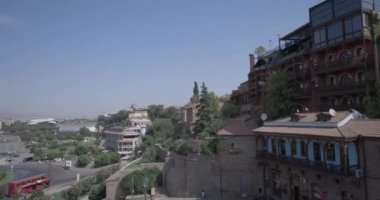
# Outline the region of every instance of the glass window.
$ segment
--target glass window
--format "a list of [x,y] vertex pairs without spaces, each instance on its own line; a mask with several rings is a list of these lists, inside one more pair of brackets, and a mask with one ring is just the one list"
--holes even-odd
[[363,26],[367,27],[371,26],[369,24],[369,17],[367,13],[363,13]]
[[339,23],[333,24],[329,26],[328,27],[328,33],[329,43],[334,43],[342,41],[343,32],[342,28],[342,24],[341,22]]
[[281,139],[283,140],[280,140],[280,155],[286,155],[286,144],[285,140]]
[[326,30],[327,29],[323,28],[321,29],[320,29],[314,32],[314,44],[316,48],[318,48],[326,45]]
[[295,140],[293,140],[291,144],[291,153],[292,155],[296,155],[297,153],[297,144]]
[[317,161],[321,161],[320,146],[320,144],[316,142],[315,141],[313,145],[314,153],[314,160]]
[[307,148],[306,150],[307,147],[305,142],[304,141],[300,141],[300,146],[301,150],[300,148],[301,152],[301,156],[306,156],[306,152]]
[[335,144],[331,143],[330,143],[328,144],[327,145],[326,150],[327,156],[327,160],[331,161],[335,161]]
[[362,28],[363,24],[361,15],[358,15],[350,19],[345,20],[344,23],[345,33],[346,39],[349,39],[355,36],[360,36],[362,33]]

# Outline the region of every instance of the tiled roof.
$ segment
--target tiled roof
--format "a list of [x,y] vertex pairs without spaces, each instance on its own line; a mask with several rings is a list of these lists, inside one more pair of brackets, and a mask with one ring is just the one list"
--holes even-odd
[[343,134],[349,136],[358,136],[360,135],[366,137],[379,137],[380,139],[380,120],[376,119],[378,120],[352,120],[342,127],[340,129]]
[[338,138],[342,138],[343,136],[342,135],[337,128],[314,128],[286,127],[270,127],[264,126],[253,130],[256,132],[262,133],[277,134],[282,134],[287,135],[285,134],[294,135],[314,136],[333,137]]
[[228,120],[226,126],[222,129],[217,132],[217,135],[222,136],[243,136],[254,135],[253,128],[254,130],[257,126],[255,123],[247,121],[245,118],[234,118],[236,119],[232,119]]
[[[299,121],[297,122],[315,122],[316,120],[316,116],[321,112],[312,112],[308,113],[297,113],[298,117],[299,115]],[[338,111],[335,116],[331,117],[331,119],[327,122],[338,122],[342,120],[350,114],[350,112],[348,111]],[[290,121],[290,115],[289,117],[288,117],[283,118],[275,121],[279,122],[283,122]],[[324,112],[325,114],[329,114],[328,112]]]

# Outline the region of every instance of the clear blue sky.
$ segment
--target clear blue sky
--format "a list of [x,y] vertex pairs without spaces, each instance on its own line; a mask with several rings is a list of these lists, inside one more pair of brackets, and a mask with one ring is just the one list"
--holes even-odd
[[133,103],[142,106],[153,104],[184,105],[192,94],[193,81],[205,82],[209,89],[220,95],[230,92],[246,79],[249,68],[248,54],[253,52],[256,46],[262,45],[269,49],[269,40],[272,40],[272,48],[277,44],[277,34],[284,35],[308,21],[308,8],[322,1],[320,0],[161,0],[41,0],[37,1],[21,0],[0,0],[0,115],[36,115],[56,117],[71,117],[94,116],[104,112],[113,112],[127,107]]

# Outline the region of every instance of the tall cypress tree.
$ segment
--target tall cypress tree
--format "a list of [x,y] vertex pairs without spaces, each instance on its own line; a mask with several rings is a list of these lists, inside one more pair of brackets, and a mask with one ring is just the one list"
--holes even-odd
[[218,102],[217,102],[216,98],[213,98],[213,94],[208,92],[207,86],[203,83],[202,82],[201,91],[201,92],[199,104],[197,107],[197,115],[198,119],[195,126],[195,131],[198,136],[205,136],[213,133],[212,127],[213,123],[218,116],[218,105],[217,107]]
[[194,81],[193,93],[193,97],[199,96],[199,89],[197,81]]

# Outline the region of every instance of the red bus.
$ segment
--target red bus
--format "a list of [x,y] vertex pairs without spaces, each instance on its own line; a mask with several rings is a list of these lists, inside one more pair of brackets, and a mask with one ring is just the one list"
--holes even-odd
[[45,188],[49,186],[50,180],[49,176],[46,174],[41,174],[39,175],[33,176],[25,178],[18,180],[13,181],[8,183],[8,194],[9,196],[13,196],[17,193],[19,192],[24,193],[30,193],[34,190],[37,189],[41,189]]

